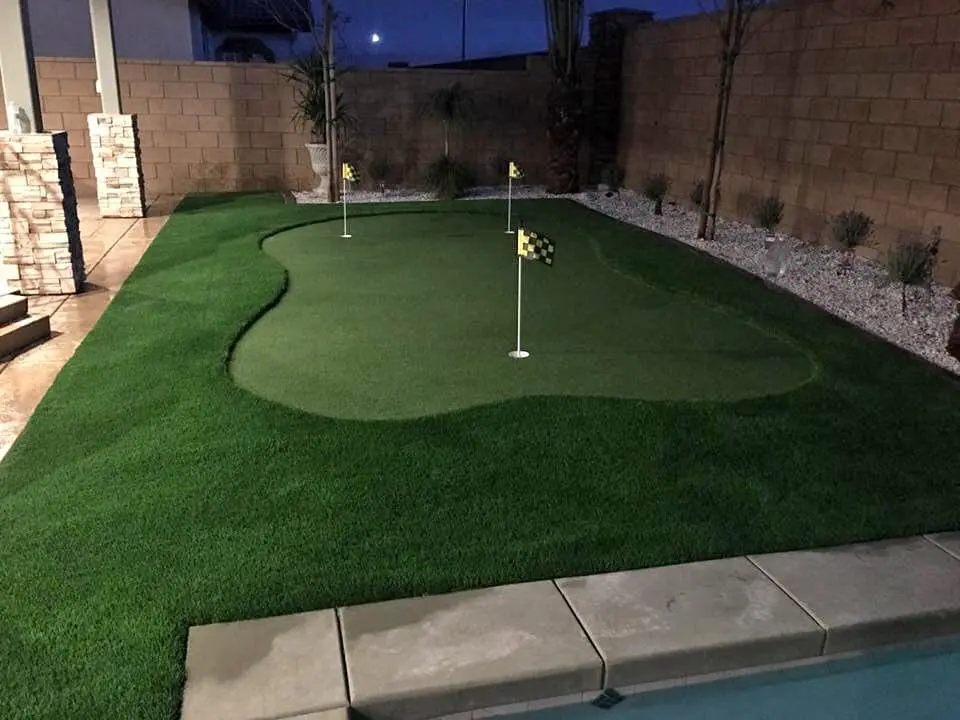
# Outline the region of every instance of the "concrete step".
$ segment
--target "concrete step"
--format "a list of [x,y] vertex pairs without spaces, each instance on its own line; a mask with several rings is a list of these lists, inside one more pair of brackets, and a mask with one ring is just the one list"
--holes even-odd
[[6,325],[27,316],[27,298],[23,296],[14,294],[7,294],[0,297],[0,325]]
[[48,338],[51,333],[49,316],[26,316],[0,328],[0,357],[8,357],[36,343]]

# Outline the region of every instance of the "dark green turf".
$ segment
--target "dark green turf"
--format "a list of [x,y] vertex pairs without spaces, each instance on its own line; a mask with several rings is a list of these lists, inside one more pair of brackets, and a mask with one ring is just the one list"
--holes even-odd
[[289,270],[290,286],[278,306],[265,315],[238,343],[230,370],[240,386],[271,400],[336,418],[366,420],[409,419],[539,394],[654,400],[731,400],[791,391],[814,377],[816,367],[801,350],[737,315],[644,283],[641,277],[614,271],[603,258],[598,239],[572,226],[545,219],[537,229],[548,234],[561,248],[552,267],[526,261],[522,345],[532,356],[519,363],[506,354],[516,346],[517,259],[515,238],[504,233],[502,217],[452,212],[424,214],[399,213],[356,219],[350,227],[353,238],[341,239],[342,225],[335,220],[288,231],[268,239],[263,248]]
[[[235,620],[469,587],[960,528],[959,383],[756,281],[684,248],[560,200],[516,203],[532,226],[560,227],[594,238],[615,269],[771,328],[812,354],[820,368],[816,379],[793,392],[732,403],[689,403],[560,397],[523,398],[419,420],[369,423],[328,419],[261,399],[234,385],[225,368],[231,342],[284,289],[285,270],[257,246],[262,235],[291,224],[328,218],[337,208],[297,208],[270,197],[189,198],[168,224],[52,388],[0,468],[0,713],[3,720],[174,720],[178,715],[186,632],[190,624]],[[388,207],[389,211],[443,213],[453,208],[502,218],[501,202]]]

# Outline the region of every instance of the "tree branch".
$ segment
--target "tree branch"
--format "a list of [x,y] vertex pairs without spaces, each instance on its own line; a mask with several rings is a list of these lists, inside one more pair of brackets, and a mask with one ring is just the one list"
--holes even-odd
[[697,0],[697,4],[702,14],[707,15],[714,23],[722,39],[725,33],[724,28],[725,27],[723,10],[726,8],[721,6],[721,3],[725,4],[731,0],[710,0],[708,8],[708,0]]

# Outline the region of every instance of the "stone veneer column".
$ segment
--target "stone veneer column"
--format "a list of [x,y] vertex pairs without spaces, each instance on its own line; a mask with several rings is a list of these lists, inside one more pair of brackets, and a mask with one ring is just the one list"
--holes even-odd
[[102,217],[139,218],[145,216],[145,197],[138,127],[136,115],[117,114],[90,114],[88,120],[100,213]]
[[85,279],[85,273],[76,198],[66,132],[17,134],[2,130],[0,134],[0,258],[9,290],[26,294],[63,294],[81,292]]

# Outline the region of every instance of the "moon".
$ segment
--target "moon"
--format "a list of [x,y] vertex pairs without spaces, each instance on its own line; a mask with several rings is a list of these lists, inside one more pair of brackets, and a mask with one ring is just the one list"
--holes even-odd
[[375,32],[371,34],[370,39],[370,43],[375,45],[380,43],[381,41],[381,36],[377,33]]

